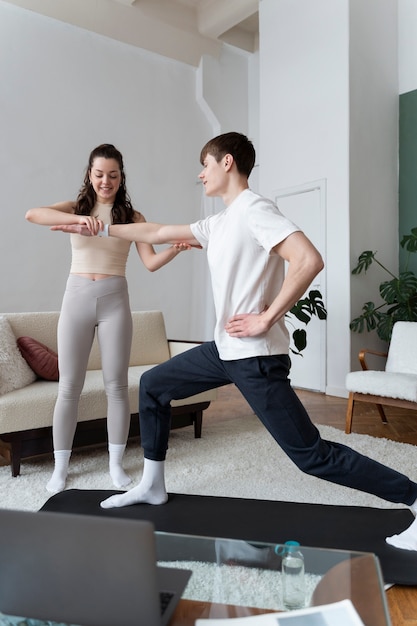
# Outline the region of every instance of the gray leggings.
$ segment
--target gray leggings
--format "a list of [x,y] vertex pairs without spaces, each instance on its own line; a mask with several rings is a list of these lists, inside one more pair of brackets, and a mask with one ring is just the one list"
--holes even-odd
[[84,383],[87,366],[96,328],[100,349],[104,384],[108,402],[107,423],[109,444],[125,444],[128,436],[130,417],[128,394],[128,368],[132,337],[132,320],[126,279],[120,275],[94,281],[71,273],[68,279],[58,325],[59,390],[53,418],[53,434],[54,450],[71,450],[76,427],[79,399]]

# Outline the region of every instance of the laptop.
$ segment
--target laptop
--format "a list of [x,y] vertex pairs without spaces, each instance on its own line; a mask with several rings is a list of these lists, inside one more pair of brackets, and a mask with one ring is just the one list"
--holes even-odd
[[[150,521],[63,513],[18,511],[0,509],[0,610],[3,614],[83,626],[163,626],[168,623],[191,575],[191,571],[157,567],[154,528]],[[161,592],[165,598],[170,595],[171,599],[161,616]]]

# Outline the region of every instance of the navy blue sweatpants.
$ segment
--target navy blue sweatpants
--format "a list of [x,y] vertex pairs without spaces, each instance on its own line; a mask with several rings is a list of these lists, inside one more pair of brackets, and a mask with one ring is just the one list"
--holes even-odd
[[[404,475],[341,444],[323,440],[291,386],[288,378],[291,359],[286,355],[256,357],[230,361],[221,360],[214,342],[207,342],[183,353],[153,368],[142,375],[139,392],[141,441],[145,458],[158,461],[164,460],[167,452],[171,421],[170,404],[171,399],[181,399],[204,391],[231,383],[235,384],[255,413],[282,449],[297,466],[302,471],[325,480],[373,494],[388,501],[411,505],[417,500],[417,485]],[[277,480],[279,480],[279,470],[277,466]]]

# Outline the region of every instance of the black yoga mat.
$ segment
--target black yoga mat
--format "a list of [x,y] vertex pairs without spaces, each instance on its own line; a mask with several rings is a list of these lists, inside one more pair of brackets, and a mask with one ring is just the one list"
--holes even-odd
[[246,540],[250,542],[283,543],[288,540],[296,540],[305,546],[376,553],[379,558],[385,583],[393,583],[407,585],[417,585],[417,552],[397,549],[385,543],[385,537],[405,530],[414,519],[409,509],[380,509],[368,507],[337,506],[222,497],[177,494],[171,493],[167,504],[160,506],[141,504],[120,508],[102,509],[99,502],[121,491],[89,490],[74,490],[64,491],[51,497],[40,510],[46,511],[152,520],[156,530],[175,533]]

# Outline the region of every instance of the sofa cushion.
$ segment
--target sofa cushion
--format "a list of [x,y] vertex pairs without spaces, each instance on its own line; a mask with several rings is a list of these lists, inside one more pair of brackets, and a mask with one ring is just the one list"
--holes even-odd
[[49,311],[47,312],[30,312],[10,313],[4,314],[7,318],[12,328],[16,338],[23,336],[29,336],[46,345],[57,353],[57,328],[59,317],[59,311]]
[[41,378],[51,381],[59,381],[58,359],[58,355],[52,350],[42,343],[31,337],[25,336],[17,338],[17,343],[21,353],[24,358],[33,371]]
[[161,363],[169,359],[170,355],[163,314],[159,311],[142,311],[138,312],[132,312],[133,330],[133,338],[129,366],[153,365]]
[[23,358],[18,348],[16,338],[7,318],[4,316],[0,316],[0,396],[14,390],[22,388],[32,383],[36,380],[36,375]]

